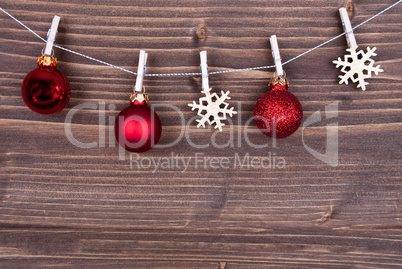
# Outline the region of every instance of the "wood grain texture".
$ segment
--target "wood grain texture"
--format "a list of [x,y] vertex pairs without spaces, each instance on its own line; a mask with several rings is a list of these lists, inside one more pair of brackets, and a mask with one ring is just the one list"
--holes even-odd
[[[377,46],[376,61],[385,71],[372,79],[365,93],[356,89],[355,85],[338,85],[339,70],[330,62],[345,53],[346,42],[343,37],[283,67],[291,84],[290,90],[301,100],[305,119],[320,109],[323,120],[273,144],[248,122],[257,99],[266,91],[272,69],[209,76],[211,87],[216,91],[231,90],[232,103],[240,113],[233,117],[232,129],[228,126],[217,136],[211,129],[199,130],[191,120],[195,115],[186,105],[200,97],[200,77],[146,77],[144,83],[153,105],[175,105],[184,114],[185,128],[179,114],[167,107],[156,107],[164,126],[161,144],[172,142],[185,131],[189,132],[189,140],[184,137],[174,146],[152,150],[141,155],[142,167],[135,166],[128,153],[122,161],[113,138],[113,117],[128,104],[128,98],[135,82],[134,76],[60,50],[54,51],[60,63],[59,68],[70,81],[72,92],[69,106],[57,115],[43,116],[30,111],[24,104],[20,95],[21,83],[26,74],[35,67],[35,61],[44,44],[4,14],[0,14],[0,148],[0,268],[217,268],[221,269],[260,268],[402,268],[401,201],[401,129],[402,125],[401,28],[402,4],[354,31],[360,47]],[[209,71],[270,65],[269,35],[277,34],[282,58],[287,60],[342,32],[337,8],[347,5],[354,26],[391,4],[394,0],[261,1],[255,0],[166,1],[130,0],[106,1],[83,0],[41,1],[28,0],[18,1],[0,0],[0,6],[44,37],[54,14],[62,17],[56,44],[136,72],[139,48],[149,52],[147,73],[199,72],[199,50],[208,50]],[[302,141],[316,151],[325,152],[328,123],[339,125],[339,164],[335,167],[326,164],[309,153]],[[262,159],[270,155],[287,162],[284,168],[266,167],[260,164],[235,166],[236,158]],[[191,160],[187,169],[177,166],[156,169],[156,165],[148,162],[154,158],[172,159],[172,155]],[[98,142],[98,147],[85,149],[74,146],[66,134],[66,125],[77,140],[87,143]],[[338,117],[325,120],[325,107],[338,100]],[[76,112],[70,125],[65,123],[68,113],[81,103],[94,105]],[[229,168],[219,169],[211,165],[211,160],[230,162]],[[218,149],[212,145],[212,139],[221,145],[233,140],[232,144]],[[254,148],[247,143],[247,138],[255,144],[268,144],[266,148]],[[194,148],[191,143],[210,145],[202,149]],[[199,154],[201,163],[195,161],[195,154]],[[105,122],[98,120],[104,114]]]

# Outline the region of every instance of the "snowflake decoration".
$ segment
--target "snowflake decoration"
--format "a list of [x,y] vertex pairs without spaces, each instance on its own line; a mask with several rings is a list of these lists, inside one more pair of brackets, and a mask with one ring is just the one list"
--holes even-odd
[[367,54],[362,50],[358,51],[357,53],[355,49],[347,49],[350,55],[344,55],[344,61],[342,61],[340,57],[336,60],[333,61],[337,68],[340,66],[344,66],[340,71],[346,74],[338,76],[340,79],[339,84],[343,83],[348,84],[348,79],[355,83],[355,82],[359,82],[357,88],[362,87],[360,88],[364,91],[369,83],[364,81],[366,78],[370,78],[372,76],[371,73],[374,72],[377,76],[379,72],[383,72],[385,70],[380,69],[380,65],[374,66],[375,61],[370,57],[378,55],[375,53],[376,47],[373,48],[367,47]]
[[233,114],[237,114],[237,113],[232,106],[229,110],[228,108],[229,104],[224,101],[231,98],[227,95],[229,95],[230,91],[225,92],[221,91],[221,95],[220,97],[215,93],[211,94],[210,91],[202,91],[205,93],[205,97],[201,97],[198,104],[193,100],[193,104],[188,104],[189,107],[192,107],[192,111],[198,109],[197,115],[201,116],[201,119],[197,119],[198,124],[197,127],[203,126],[205,129],[205,123],[208,123],[209,125],[216,124],[215,129],[217,128],[222,132],[222,126],[226,125],[222,121],[227,119],[227,113],[231,118]]

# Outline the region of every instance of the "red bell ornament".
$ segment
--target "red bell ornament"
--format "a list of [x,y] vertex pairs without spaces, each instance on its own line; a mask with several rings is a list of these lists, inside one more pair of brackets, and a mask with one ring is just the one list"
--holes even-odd
[[37,69],[32,70],[24,79],[21,90],[22,97],[26,105],[35,112],[42,114],[53,114],[58,112],[66,106],[70,97],[70,86],[65,76],[57,70],[57,59],[52,56],[53,50],[53,45],[57,34],[57,30],[60,19],[60,16],[54,16],[52,23],[51,28],[49,29],[46,46],[41,56],[38,57],[37,62]]
[[153,146],[157,144],[161,136],[162,130],[161,122],[157,114],[153,110],[148,107],[148,96],[143,91],[142,85],[146,67],[147,54],[141,50],[140,53],[139,61],[136,84],[134,92],[130,97],[130,105],[119,113],[115,122],[115,136],[120,145],[128,151],[140,153],[150,150]]

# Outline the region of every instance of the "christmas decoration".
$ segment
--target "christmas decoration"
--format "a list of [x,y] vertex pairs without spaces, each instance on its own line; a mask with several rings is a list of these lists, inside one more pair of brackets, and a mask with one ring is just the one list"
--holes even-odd
[[303,115],[302,107],[298,99],[292,94],[288,90],[289,85],[287,79],[283,77],[275,76],[270,81],[270,90],[258,100],[254,108],[254,117],[256,126],[266,135],[275,138],[284,138],[294,133],[301,124]]
[[161,121],[156,113],[148,107],[148,96],[143,91],[142,87],[143,79],[146,67],[147,54],[141,50],[137,75],[137,79],[135,89],[135,93],[131,94],[130,99],[130,106],[129,106],[120,112],[115,121],[115,136],[120,145],[130,152],[134,152],[141,153],[150,150],[160,139],[162,131]]
[[192,107],[192,111],[198,109],[197,115],[201,116],[201,119],[195,120],[198,122],[197,129],[201,126],[205,128],[205,123],[211,125],[215,124],[215,129],[219,129],[219,131],[222,131],[222,126],[226,125],[222,121],[227,119],[227,114],[231,117],[237,113],[232,106],[229,110],[229,104],[224,101],[230,99],[229,95],[230,91],[221,91],[221,96],[219,96],[215,93],[211,94],[210,91],[213,89],[209,88],[208,73],[208,68],[206,60],[207,58],[207,52],[203,50],[200,54],[201,61],[202,81],[202,86],[205,97],[200,97],[198,105],[194,100],[192,104],[188,104],[189,107]]
[[298,99],[292,94],[288,90],[289,85],[288,81],[285,77],[282,65],[276,36],[272,35],[270,39],[272,53],[276,69],[276,73],[270,81],[270,91],[263,95],[257,102],[254,108],[254,118],[256,126],[266,135],[275,138],[284,138],[294,133],[301,124],[303,115],[302,107]]
[[161,121],[156,113],[148,107],[148,96],[144,93],[135,93],[130,96],[130,105],[119,113],[115,122],[115,136],[120,145],[130,152],[134,152],[141,153],[150,150],[159,140],[161,135],[162,129]]
[[349,46],[349,48],[345,50],[350,54],[344,56],[344,62],[340,57],[332,62],[336,64],[336,68],[342,67],[341,72],[345,74],[338,76],[340,79],[339,84],[343,83],[348,84],[349,78],[353,83],[358,82],[357,88],[361,88],[364,92],[366,89],[366,87],[369,83],[364,80],[370,78],[373,71],[377,76],[379,72],[383,72],[385,70],[380,69],[380,65],[374,66],[375,61],[370,57],[378,55],[375,53],[376,47],[373,48],[367,47],[367,53],[362,50],[355,52],[358,46],[356,41],[346,8],[340,8],[339,11],[343,27],[345,32],[347,43]]
[[340,79],[339,84],[343,83],[348,84],[349,78],[353,83],[358,82],[357,88],[361,88],[364,92],[366,89],[366,87],[369,83],[365,81],[366,78],[370,78],[372,76],[371,73],[374,72],[377,76],[379,72],[383,72],[385,70],[380,69],[380,65],[374,66],[375,61],[369,58],[377,54],[373,52],[376,50],[376,47],[373,48],[367,47],[367,54],[362,49],[358,52],[353,49],[346,49],[351,55],[344,55],[344,61],[342,61],[340,57],[332,62],[338,67],[342,66],[341,72],[345,74],[339,76]]
[[57,60],[55,57],[51,56],[53,43],[57,32],[57,28],[60,18],[61,17],[55,16],[53,20],[52,25],[49,31],[48,40],[47,44],[42,56],[38,56],[37,64],[38,68],[30,72],[24,79],[21,90],[22,97],[26,105],[32,110],[41,114],[53,114],[63,109],[69,101],[70,95],[70,89],[68,81],[62,73],[57,70]]
[[221,95],[220,97],[215,93],[211,94],[210,91],[205,92],[205,97],[200,97],[198,105],[194,100],[192,104],[188,104],[188,106],[192,107],[192,111],[198,109],[197,115],[201,116],[201,119],[197,119],[198,124],[197,127],[201,126],[205,128],[205,123],[211,125],[216,124],[215,129],[217,128],[222,132],[222,126],[226,125],[222,121],[227,119],[227,115],[232,116],[237,113],[232,106],[229,110],[228,108],[229,104],[224,101],[231,98],[227,95],[229,95],[230,91],[225,92],[221,91]]

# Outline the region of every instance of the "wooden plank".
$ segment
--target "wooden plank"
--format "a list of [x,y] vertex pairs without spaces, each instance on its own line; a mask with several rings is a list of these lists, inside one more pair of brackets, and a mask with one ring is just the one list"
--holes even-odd
[[[243,268],[402,268],[401,249],[401,99],[401,4],[354,31],[360,48],[377,46],[376,62],[386,71],[369,80],[368,88],[364,93],[352,85],[338,85],[339,70],[331,62],[345,53],[346,39],[342,37],[284,66],[290,83],[290,91],[298,97],[304,109],[304,120],[319,110],[323,121],[297,131],[289,138],[274,142],[261,134],[249,120],[255,103],[268,89],[267,85],[273,70],[257,70],[209,76],[211,87],[216,91],[231,90],[230,102],[239,112],[221,134],[214,134],[212,129],[198,130],[187,104],[200,97],[201,83],[199,76],[161,77],[145,77],[144,84],[163,123],[162,146],[182,137],[174,146],[154,149],[141,155],[124,153],[120,159],[113,132],[114,117],[126,106],[135,81],[135,76],[60,50],[55,51],[60,71],[66,75],[72,88],[70,104],[60,113],[50,116],[35,114],[24,105],[20,95],[21,83],[26,74],[35,67],[36,58],[44,44],[4,14],[0,14],[0,149],[0,268],[204,268],[232,269]],[[354,26],[395,2],[390,0],[342,1],[249,0],[119,1],[68,0],[55,3],[29,0],[17,1],[3,0],[0,6],[44,37],[54,14],[62,17],[56,44],[136,72],[139,49],[149,52],[147,73],[199,72],[199,51],[208,50],[209,71],[214,71],[270,65],[269,35],[277,34],[283,61],[288,60],[342,32],[338,9],[346,4]],[[328,165],[308,151],[326,152],[328,124],[337,124],[339,162],[336,167]],[[325,120],[325,107],[337,103],[339,116]],[[87,104],[87,108],[76,111],[69,125],[67,117],[80,104]],[[97,144],[92,148],[77,147],[77,142]],[[196,149],[193,144],[209,146]],[[181,113],[171,109],[169,105],[177,107]],[[256,149],[251,143],[265,146]]]

